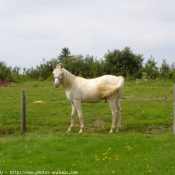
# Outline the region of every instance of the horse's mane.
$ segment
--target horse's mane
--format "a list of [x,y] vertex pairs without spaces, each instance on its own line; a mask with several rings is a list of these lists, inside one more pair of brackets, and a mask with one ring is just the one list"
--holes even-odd
[[76,76],[71,73],[65,69],[63,67],[63,86],[67,87],[71,87],[72,84]]

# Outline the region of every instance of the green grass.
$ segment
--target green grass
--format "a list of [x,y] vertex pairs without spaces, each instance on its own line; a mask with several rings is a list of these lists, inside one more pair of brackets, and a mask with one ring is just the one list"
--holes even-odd
[[81,135],[73,133],[71,134],[50,133],[48,134],[27,134],[16,137],[9,136],[0,140],[0,158],[1,170],[8,171],[12,170],[21,171],[37,171],[41,170],[48,171],[76,171],[80,174],[89,174],[87,175],[96,174],[126,174],[130,175],[141,174],[174,174],[175,172],[174,158],[175,148],[175,140],[171,133],[167,133],[150,135],[136,134],[110,134],[112,135],[87,134]]
[[[76,116],[76,124],[72,133],[65,133],[70,124],[70,117],[71,107],[70,102],[66,101],[65,93],[62,87],[58,89],[53,88],[53,82],[49,81],[41,82],[35,81],[18,84],[14,87],[0,88],[0,170],[9,175],[11,171],[29,171],[33,172],[40,171],[50,171],[50,173],[70,173],[87,175],[106,174],[143,175],[148,174],[171,175],[175,174],[175,160],[174,156],[175,150],[175,140],[172,129],[173,121],[173,83],[168,81],[162,82],[155,81],[141,82],[136,81],[126,82],[125,85],[121,102],[122,112],[122,128],[121,133],[108,134],[111,124],[112,119],[108,104],[103,102],[96,104],[83,104],[83,109],[85,125],[84,134],[78,135],[79,127],[79,120]],[[21,135],[21,89],[25,89],[27,105],[27,132]],[[38,104],[32,103],[37,100],[42,100],[43,104]]]

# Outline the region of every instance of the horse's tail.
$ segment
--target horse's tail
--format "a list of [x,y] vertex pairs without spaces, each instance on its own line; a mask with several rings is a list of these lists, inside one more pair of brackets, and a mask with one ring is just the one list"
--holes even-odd
[[111,96],[115,94],[118,94],[119,96],[121,95],[124,84],[124,78],[121,76],[117,77],[119,78],[119,80],[117,84],[115,85],[106,85],[100,86],[98,90],[99,90],[99,95],[101,98],[105,98]]

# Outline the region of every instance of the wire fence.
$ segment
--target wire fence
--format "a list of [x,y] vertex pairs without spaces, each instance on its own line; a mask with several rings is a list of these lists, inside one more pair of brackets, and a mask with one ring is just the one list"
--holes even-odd
[[[168,100],[172,101],[173,100],[173,96],[172,98],[168,97],[167,99],[167,97],[151,98],[139,98],[127,97],[123,97],[122,96],[121,101],[123,100],[138,101],[136,100],[141,101],[145,101],[143,100],[148,101],[152,100],[155,101],[164,100]],[[53,101],[52,99],[52,101],[48,100],[36,100],[38,101],[34,100],[27,100],[26,98],[26,104],[30,104],[35,103],[33,104],[52,103],[71,103],[71,101],[67,100],[57,100]],[[3,100],[5,101],[0,101],[1,104],[6,103],[4,104],[9,103],[21,103],[21,101],[20,100],[12,101],[7,101]],[[91,103],[96,102],[103,102],[105,101],[103,100],[99,101],[95,100],[90,100],[86,101],[88,103],[93,102]],[[112,101],[117,101],[115,100],[107,100],[104,102]],[[86,102],[81,102],[84,103]]]

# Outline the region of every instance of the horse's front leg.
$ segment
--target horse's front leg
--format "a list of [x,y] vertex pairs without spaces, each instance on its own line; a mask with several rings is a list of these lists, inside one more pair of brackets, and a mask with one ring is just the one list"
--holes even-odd
[[76,100],[75,99],[74,104],[78,113],[79,118],[80,122],[80,129],[79,133],[83,133],[84,125],[83,116],[81,102],[82,101]]
[[76,113],[76,108],[73,102],[72,103],[72,108],[71,119],[71,123],[69,128],[67,132],[71,132],[71,131],[74,126],[74,121]]

